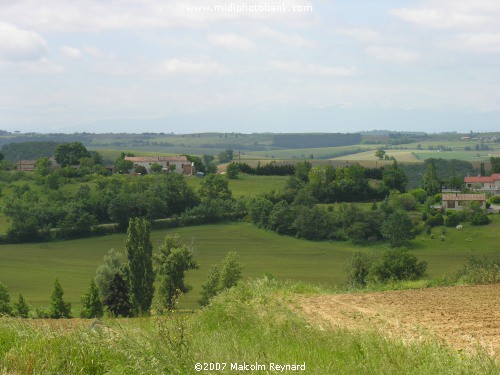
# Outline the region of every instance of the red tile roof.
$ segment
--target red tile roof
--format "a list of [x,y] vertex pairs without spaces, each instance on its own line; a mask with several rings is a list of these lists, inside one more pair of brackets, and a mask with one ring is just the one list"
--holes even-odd
[[136,163],[139,162],[152,162],[150,163],[157,162],[165,161],[172,162],[188,162],[186,156],[157,156],[155,157],[125,157],[125,160],[128,160]]
[[500,180],[500,174],[493,174],[493,175],[485,177],[480,177],[482,176],[476,177],[465,177],[464,180],[467,183],[491,183],[497,180]]

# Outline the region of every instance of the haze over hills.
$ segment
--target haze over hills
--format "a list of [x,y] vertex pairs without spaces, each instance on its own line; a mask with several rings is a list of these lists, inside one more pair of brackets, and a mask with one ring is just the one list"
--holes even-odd
[[334,107],[324,108],[289,108],[284,106],[276,108],[238,109],[219,111],[215,110],[189,113],[181,113],[161,118],[112,118],[88,123],[70,124],[60,126],[47,123],[41,118],[39,126],[26,125],[12,126],[5,124],[2,128],[12,131],[49,133],[54,132],[70,133],[79,132],[102,133],[129,133],[158,132],[182,134],[205,132],[234,132],[249,133],[262,132],[285,133],[324,132],[354,132],[381,129],[400,131],[445,132],[455,131],[460,133],[496,131],[500,130],[500,112],[468,113],[437,111],[425,111],[413,109],[404,110],[392,109],[369,109],[362,111]]

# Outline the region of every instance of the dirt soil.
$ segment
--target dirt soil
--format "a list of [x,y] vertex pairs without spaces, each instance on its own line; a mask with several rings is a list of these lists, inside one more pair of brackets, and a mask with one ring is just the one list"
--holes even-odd
[[406,340],[423,340],[433,337],[462,350],[473,352],[480,347],[495,358],[500,360],[500,284],[483,286],[468,286],[396,291],[334,295],[299,296],[297,309],[309,319],[320,325],[360,330],[375,329],[392,337],[401,337]]

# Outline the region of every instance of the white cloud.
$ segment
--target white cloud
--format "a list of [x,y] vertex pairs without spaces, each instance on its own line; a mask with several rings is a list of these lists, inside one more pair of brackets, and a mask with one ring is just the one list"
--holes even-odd
[[47,52],[47,44],[41,36],[31,31],[23,30],[14,25],[8,23],[0,22],[0,60],[11,62],[32,61],[40,60]]
[[423,28],[434,29],[473,29],[498,28],[498,20],[500,16],[500,2],[493,0],[477,0],[473,1],[467,0],[441,0],[437,1],[431,0],[426,0],[420,7],[393,9],[389,13],[402,20],[411,23]]
[[485,23],[488,19],[488,17],[481,15],[458,13],[454,13],[449,10],[443,9],[427,8],[429,9],[399,9],[391,11],[391,14],[403,20],[424,28],[432,28],[441,29],[461,27],[465,27],[478,26]]
[[381,37],[380,32],[371,28],[365,27],[353,27],[351,28],[338,28],[333,31],[338,34],[350,37],[361,42],[367,43],[371,43],[380,41]]
[[234,34],[211,34],[206,37],[210,44],[218,47],[222,47],[231,50],[241,50],[246,51],[255,49],[256,45],[251,40],[241,36]]
[[299,75],[325,76],[329,76],[346,77],[355,75],[357,73],[357,69],[354,67],[350,67],[348,68],[344,67],[324,66],[316,64],[306,64],[299,62],[277,61],[270,61],[267,65],[271,68]]
[[[306,23],[316,22],[316,16],[314,12],[279,12],[239,11],[230,7],[241,2],[226,0],[206,0],[200,1],[172,0],[168,1],[160,0],[110,0],[104,1],[82,0],[65,1],[55,0],[19,0],[0,3],[0,20],[7,20],[45,31],[70,32],[79,32],[84,31],[95,32],[112,29],[152,29],[178,27],[197,28],[221,21],[247,20],[258,21],[266,21],[273,20],[296,25],[299,21]],[[249,0],[247,5],[277,5],[282,6],[283,0]],[[301,5],[312,6],[312,1],[288,0],[286,6]],[[215,11],[214,6],[226,6],[221,10]]]
[[268,27],[264,27],[256,30],[251,34],[261,38],[270,39],[280,44],[295,48],[310,47],[314,46],[315,43],[297,34],[291,33],[285,33],[274,30]]
[[176,58],[163,61],[157,71],[158,74],[175,75],[213,75],[228,74],[231,70],[227,67],[219,63],[206,59],[195,60],[189,59]]
[[457,35],[451,43],[452,44],[448,43],[447,47],[454,47],[455,49],[469,51],[484,53],[496,53],[500,52],[500,33],[476,33],[472,34],[463,34]]
[[82,56],[83,55],[81,51],[79,49],[67,46],[64,46],[60,48],[60,51],[64,57],[65,57],[72,60],[79,60]]
[[386,62],[395,63],[409,63],[418,61],[421,57],[419,53],[415,51],[396,47],[380,46],[373,46],[366,49],[367,54],[377,60]]

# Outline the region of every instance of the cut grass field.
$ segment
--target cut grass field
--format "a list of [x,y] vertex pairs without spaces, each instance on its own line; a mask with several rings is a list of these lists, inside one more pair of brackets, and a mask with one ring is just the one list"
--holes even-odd
[[[392,150],[388,149],[390,150],[386,150],[386,154],[390,157],[395,157],[398,162],[403,163],[412,163],[419,162],[419,159],[415,157],[414,152],[416,150]],[[333,159],[334,160],[364,161],[378,161],[383,165],[384,165],[386,161],[379,161],[377,157],[376,158],[374,149],[369,151],[338,157]],[[391,163],[393,161],[387,161]]]
[[[229,179],[229,188],[232,192],[234,197],[242,197],[244,196],[249,197],[264,193],[270,192],[273,190],[280,190],[285,186],[288,176],[253,176],[244,174],[240,174],[238,179]],[[187,178],[187,184],[197,190],[198,190],[203,179],[194,177]]]
[[[314,242],[297,239],[262,230],[246,223],[209,225],[152,231],[152,239],[155,251],[167,233],[179,233],[184,240],[194,244],[195,256],[201,268],[188,274],[187,279],[194,289],[182,298],[180,306],[184,308],[196,308],[202,283],[206,280],[209,266],[220,262],[228,251],[237,251],[245,268],[243,274],[246,279],[260,277],[269,272],[280,280],[289,279],[324,286],[329,289],[344,288],[345,284],[344,266],[354,251],[383,251],[387,245],[379,244],[362,247],[343,242]],[[88,288],[89,283],[102,259],[110,248],[124,252],[125,233],[100,237],[68,241],[32,244],[0,245],[0,279],[8,288],[13,299],[21,292],[32,306],[48,306],[55,276],[59,278],[64,288],[67,301],[72,303],[77,312],[80,307],[80,297]],[[483,227],[471,227],[466,225],[462,232],[449,228],[444,242],[421,235],[412,241],[411,249],[419,258],[427,261],[429,276],[433,278],[455,274],[467,260],[469,256],[500,255],[498,244],[500,229],[500,215],[495,215],[493,223]],[[435,234],[440,234],[440,229],[434,229]]]

